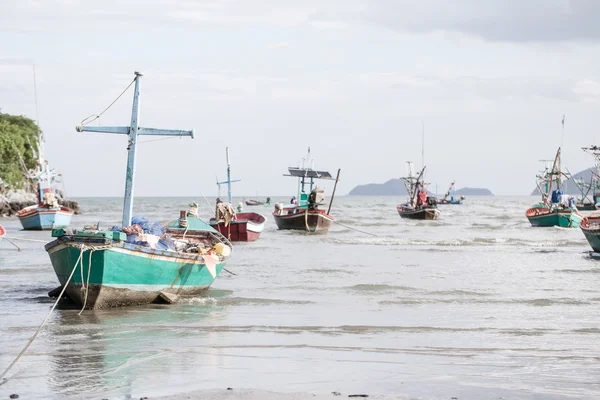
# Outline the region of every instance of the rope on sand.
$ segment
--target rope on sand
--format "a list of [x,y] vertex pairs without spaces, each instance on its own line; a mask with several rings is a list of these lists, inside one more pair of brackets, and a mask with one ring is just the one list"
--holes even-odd
[[8,380],[4,378],[5,376],[23,355],[36,338],[39,333],[48,320],[50,316],[55,309],[62,297],[67,287],[73,276],[76,269],[82,258],[85,248],[82,246],[80,249],[80,254],[74,266],[68,279],[64,285],[62,290],[59,295],[56,301],[52,307],[44,320],[37,330],[22,350],[14,360],[4,371],[0,376],[0,385],[4,384]]

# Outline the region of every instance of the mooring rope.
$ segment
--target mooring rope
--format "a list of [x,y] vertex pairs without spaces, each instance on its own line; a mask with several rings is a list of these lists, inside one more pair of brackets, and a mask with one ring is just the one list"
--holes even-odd
[[350,226],[346,225],[334,220],[332,220],[332,222],[352,230],[372,236],[377,237],[378,237],[378,235],[364,231],[354,228]]
[[4,238],[4,239],[15,247],[16,247],[18,251],[21,251],[21,248],[9,239],[5,237]]
[[308,225],[308,208],[306,208],[305,211],[305,223],[306,231],[309,232],[310,232],[310,229]]
[[48,243],[48,240],[29,239],[25,238],[9,237],[4,236],[3,238],[9,240],[7,239],[14,240],[27,241],[41,243]]
[[[94,252],[95,248],[90,248],[89,253],[88,265],[88,269],[87,280],[85,286],[85,290],[84,303],[78,315],[81,315],[85,308],[87,304],[88,295],[89,289],[89,281],[91,272],[92,264],[92,253]],[[81,269],[83,272],[83,258],[81,261]],[[82,290],[83,288],[83,280],[82,278]]]
[[8,380],[4,379],[6,375],[16,363],[23,355],[35,339],[55,309],[62,297],[68,285],[71,280],[78,265],[82,258],[84,251],[84,245],[80,249],[80,254],[70,274],[68,279],[64,285],[56,301],[52,307],[44,320],[37,330],[22,350],[9,366],[6,368],[0,377],[0,385],[5,383]]
[[[89,286],[89,280],[91,265],[91,253],[96,250],[107,249],[114,246],[110,245],[92,246],[80,244],[70,244],[70,246],[77,248],[80,250],[79,256],[69,276],[55,302],[42,323],[28,342],[18,355],[13,361],[4,371],[0,376],[0,386],[8,380],[4,378],[6,375],[23,355],[36,338],[39,333],[46,323],[63,296],[79,264],[81,265],[81,269],[83,270],[83,263],[82,259],[85,251],[90,249],[90,255],[89,260],[90,264],[88,267],[88,281],[86,287],[86,291]],[[87,292],[84,303],[84,308],[87,301]],[[80,316],[83,309],[79,314]],[[83,279],[82,284],[83,286]]]

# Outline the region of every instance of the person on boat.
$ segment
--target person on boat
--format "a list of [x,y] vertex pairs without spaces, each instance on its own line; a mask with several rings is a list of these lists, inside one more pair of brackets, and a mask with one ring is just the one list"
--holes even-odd
[[560,196],[564,195],[563,194],[562,190],[558,189],[554,189],[556,190],[552,191],[551,198],[551,203],[554,204],[559,204],[560,202]]
[[297,201],[296,196],[293,196],[290,201],[290,204],[297,205]]
[[426,205],[427,199],[427,193],[421,186],[418,190],[417,195],[417,207]]
[[572,196],[570,196],[569,199],[569,208],[574,209],[576,209],[576,201],[574,197]]
[[266,200],[265,205],[270,205],[271,201],[270,197],[267,197]]
[[237,208],[237,212],[240,213],[243,211],[243,203],[241,202],[239,202]]
[[559,206],[562,208],[566,209],[571,208],[571,199],[573,199],[573,197],[565,194],[563,194],[559,196]]

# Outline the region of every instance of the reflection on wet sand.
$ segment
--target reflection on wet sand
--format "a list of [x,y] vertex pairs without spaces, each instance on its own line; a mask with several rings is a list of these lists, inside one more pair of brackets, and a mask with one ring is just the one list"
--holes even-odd
[[[213,333],[204,329],[194,330],[194,326],[216,323],[223,317],[226,307],[217,305],[202,307],[185,304],[179,304],[174,306],[156,305],[140,308],[130,308],[88,311],[79,316],[76,309],[63,309],[57,315],[51,327],[53,346],[50,359],[51,370],[48,379],[53,391],[65,395],[79,395],[128,397],[136,393],[143,393],[149,382],[164,381],[166,376],[174,385],[179,369],[193,369],[198,362],[205,364],[218,364],[215,353],[204,353],[199,361],[199,351],[188,352],[184,350],[191,343],[186,336],[192,335],[206,347],[218,345],[218,333]],[[211,291],[210,297],[225,295],[223,291]]]

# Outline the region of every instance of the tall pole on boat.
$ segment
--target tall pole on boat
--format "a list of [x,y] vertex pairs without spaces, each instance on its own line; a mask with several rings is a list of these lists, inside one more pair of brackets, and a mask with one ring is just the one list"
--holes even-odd
[[135,71],[135,85],[131,121],[130,126],[125,126],[107,127],[101,126],[91,127],[85,126],[85,121],[76,127],[77,132],[93,132],[104,133],[123,134],[128,136],[128,154],[124,200],[122,226],[127,226],[131,225],[131,221],[134,193],[136,144],[138,135],[165,136],[187,136],[194,137],[194,131],[178,130],[170,130],[139,127],[139,103],[140,81],[143,74]]
[[565,118],[565,114],[563,114],[562,122],[561,143],[561,148],[563,148],[564,140],[564,136]]
[[232,201],[231,186],[230,167],[230,163],[229,152],[228,147],[226,147],[226,151],[227,169],[227,174],[228,194],[228,202],[231,203]]
[[124,227],[131,225],[131,221],[133,209],[134,187],[135,170],[136,148],[139,125],[139,100],[140,82],[143,75],[136,71],[135,74],[135,85],[131,119],[128,142],[128,156],[126,174],[126,182],[124,198],[124,203],[122,224]]
[[422,121],[422,169],[425,165],[424,158],[424,125],[424,121]]
[[338,169],[333,191],[329,206],[327,212],[328,216],[330,213],[330,212],[334,198],[337,186],[339,179],[341,169]]

